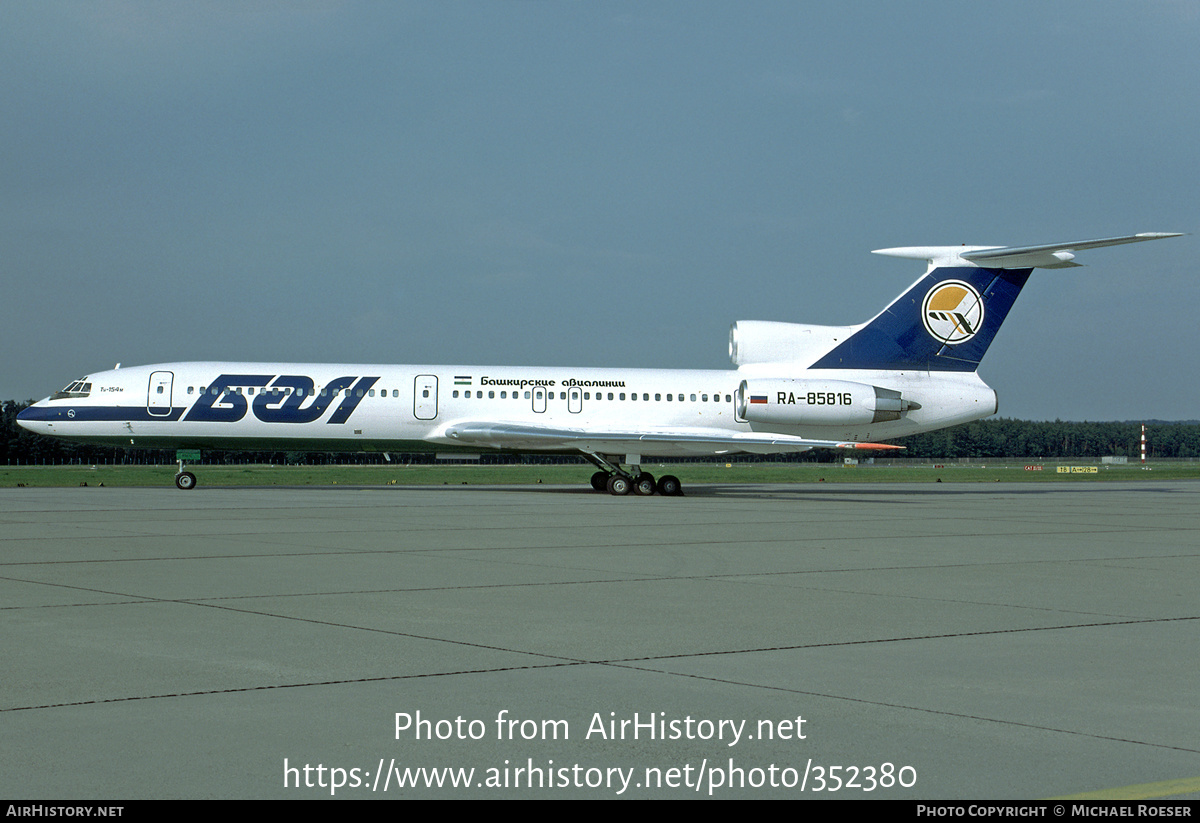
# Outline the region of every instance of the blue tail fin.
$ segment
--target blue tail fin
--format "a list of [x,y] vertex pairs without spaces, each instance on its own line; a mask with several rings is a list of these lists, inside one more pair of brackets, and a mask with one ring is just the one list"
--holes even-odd
[[811,368],[952,371],[975,371],[1033,269],[994,269],[970,267],[938,267],[930,271],[882,312],[813,364]]
[[1036,246],[1009,247],[989,246],[929,246],[882,249],[873,253],[903,258],[928,260],[929,268],[925,276],[883,311],[819,359],[810,368],[951,371],[974,372],[1034,267],[1057,269],[1080,265],[1074,262],[1076,251],[1182,236],[1178,233],[1146,232],[1132,235]]

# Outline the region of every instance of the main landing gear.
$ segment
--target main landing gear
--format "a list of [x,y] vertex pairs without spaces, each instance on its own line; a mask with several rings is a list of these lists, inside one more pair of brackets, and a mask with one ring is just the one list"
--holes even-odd
[[591,476],[591,486],[598,491],[606,491],[615,496],[635,495],[648,496],[657,493],[664,496],[682,496],[682,488],[679,479],[672,475],[665,475],[657,480],[650,474],[639,469],[640,455],[626,455],[625,464],[629,467],[628,471],[622,470],[618,461],[592,453],[584,453],[585,458],[601,469]]

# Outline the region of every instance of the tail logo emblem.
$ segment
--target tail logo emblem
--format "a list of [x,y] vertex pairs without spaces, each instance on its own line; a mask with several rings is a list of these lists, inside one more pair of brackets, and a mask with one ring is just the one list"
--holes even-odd
[[972,285],[961,281],[943,281],[929,291],[925,298],[922,309],[922,320],[925,328],[931,336],[947,345],[957,345],[968,341],[975,337],[982,325],[984,317],[984,305],[980,294]]

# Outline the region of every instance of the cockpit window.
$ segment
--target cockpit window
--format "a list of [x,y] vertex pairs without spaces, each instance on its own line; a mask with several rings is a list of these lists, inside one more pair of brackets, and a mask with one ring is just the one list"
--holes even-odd
[[51,396],[52,400],[68,398],[77,398],[88,397],[92,388],[92,384],[83,380],[78,380],[73,382],[63,389]]

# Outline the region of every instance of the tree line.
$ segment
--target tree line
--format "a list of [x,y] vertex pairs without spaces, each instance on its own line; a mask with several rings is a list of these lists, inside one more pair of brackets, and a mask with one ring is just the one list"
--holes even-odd
[[[906,447],[904,457],[941,459],[968,458],[1096,458],[1113,455],[1136,459],[1140,456],[1140,422],[1027,421],[1008,418],[992,418],[937,431],[890,441]],[[30,404],[8,400],[0,406],[0,465],[39,463],[170,463],[175,461],[175,450],[151,450],[77,444],[34,434],[17,426],[16,415]],[[1147,421],[1147,458],[1200,458],[1200,421],[1167,422]],[[344,461],[347,456],[321,452],[233,452],[204,450],[202,459],[207,463],[241,462],[319,464]],[[398,462],[433,462],[434,454],[391,456]],[[800,456],[806,460],[840,459],[840,455],[819,451]],[[512,458],[502,455],[484,455],[488,462],[530,461],[537,457]],[[558,463],[564,458],[545,457]]]
[[[1141,422],[1033,421],[1005,418],[991,418],[946,429],[898,439],[892,442],[906,447],[905,456],[928,458],[1060,458],[1124,456],[1132,460],[1140,458]],[[1147,458],[1200,458],[1200,421],[1146,421]]]

